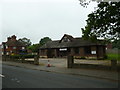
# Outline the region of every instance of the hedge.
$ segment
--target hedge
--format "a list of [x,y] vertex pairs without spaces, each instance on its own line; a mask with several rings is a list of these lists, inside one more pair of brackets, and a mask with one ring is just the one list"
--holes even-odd
[[8,57],[17,59],[22,58],[33,58],[38,55],[32,55],[28,54],[26,55],[11,55]]

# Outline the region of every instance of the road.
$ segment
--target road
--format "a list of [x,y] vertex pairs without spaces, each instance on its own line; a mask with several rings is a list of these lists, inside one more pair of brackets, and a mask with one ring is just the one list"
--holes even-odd
[[118,83],[114,81],[110,81],[108,80],[95,78],[91,77],[81,76],[65,74],[50,72],[41,71],[28,69],[26,68],[16,67],[14,66],[2,65],[2,75],[4,75],[4,77],[2,77],[2,88],[116,88],[118,87]]

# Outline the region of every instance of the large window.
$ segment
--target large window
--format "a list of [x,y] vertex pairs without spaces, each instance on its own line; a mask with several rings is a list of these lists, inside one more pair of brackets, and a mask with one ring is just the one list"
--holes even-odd
[[75,54],[79,54],[79,48],[74,48],[74,50]]
[[91,47],[87,46],[84,48],[85,54],[91,54]]

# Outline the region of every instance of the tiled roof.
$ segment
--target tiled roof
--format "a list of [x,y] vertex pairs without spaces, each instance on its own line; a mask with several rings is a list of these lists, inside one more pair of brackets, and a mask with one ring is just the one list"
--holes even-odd
[[16,40],[17,41],[10,41],[12,40],[8,41],[5,43],[9,46],[26,46],[20,42]]
[[[104,45],[100,43],[94,43],[87,40],[83,40],[82,38],[74,38],[70,36],[69,38],[69,35],[66,36],[70,39],[70,38],[73,40],[66,42],[61,42],[61,40],[54,41],[50,41],[45,44],[41,47],[40,48],[40,49],[51,48],[61,48],[74,47],[84,46],[97,45]],[[63,35],[63,37],[64,37],[64,36]],[[63,39],[63,38],[62,37],[62,39]]]
[[25,45],[18,40],[16,40],[16,36],[14,35],[12,36],[7,38],[7,42],[1,42],[7,45],[8,46],[22,46],[20,47],[25,46]]

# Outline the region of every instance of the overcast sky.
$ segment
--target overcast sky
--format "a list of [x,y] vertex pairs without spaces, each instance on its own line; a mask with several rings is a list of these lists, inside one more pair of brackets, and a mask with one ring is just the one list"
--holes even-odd
[[2,41],[6,41],[7,37],[14,35],[18,36],[17,37],[17,39],[25,37],[31,40],[32,43],[38,43],[42,37],[49,37],[53,40],[57,40],[61,39],[64,34],[69,34],[73,36],[74,37],[81,37],[82,34],[81,29],[81,28],[85,27],[86,23],[87,15],[92,12],[97,5],[97,3],[95,2],[90,3],[90,4],[87,9],[83,7],[79,4],[79,0],[1,0],[0,3],[0,37],[2,34],[2,38],[0,38],[0,44]]

